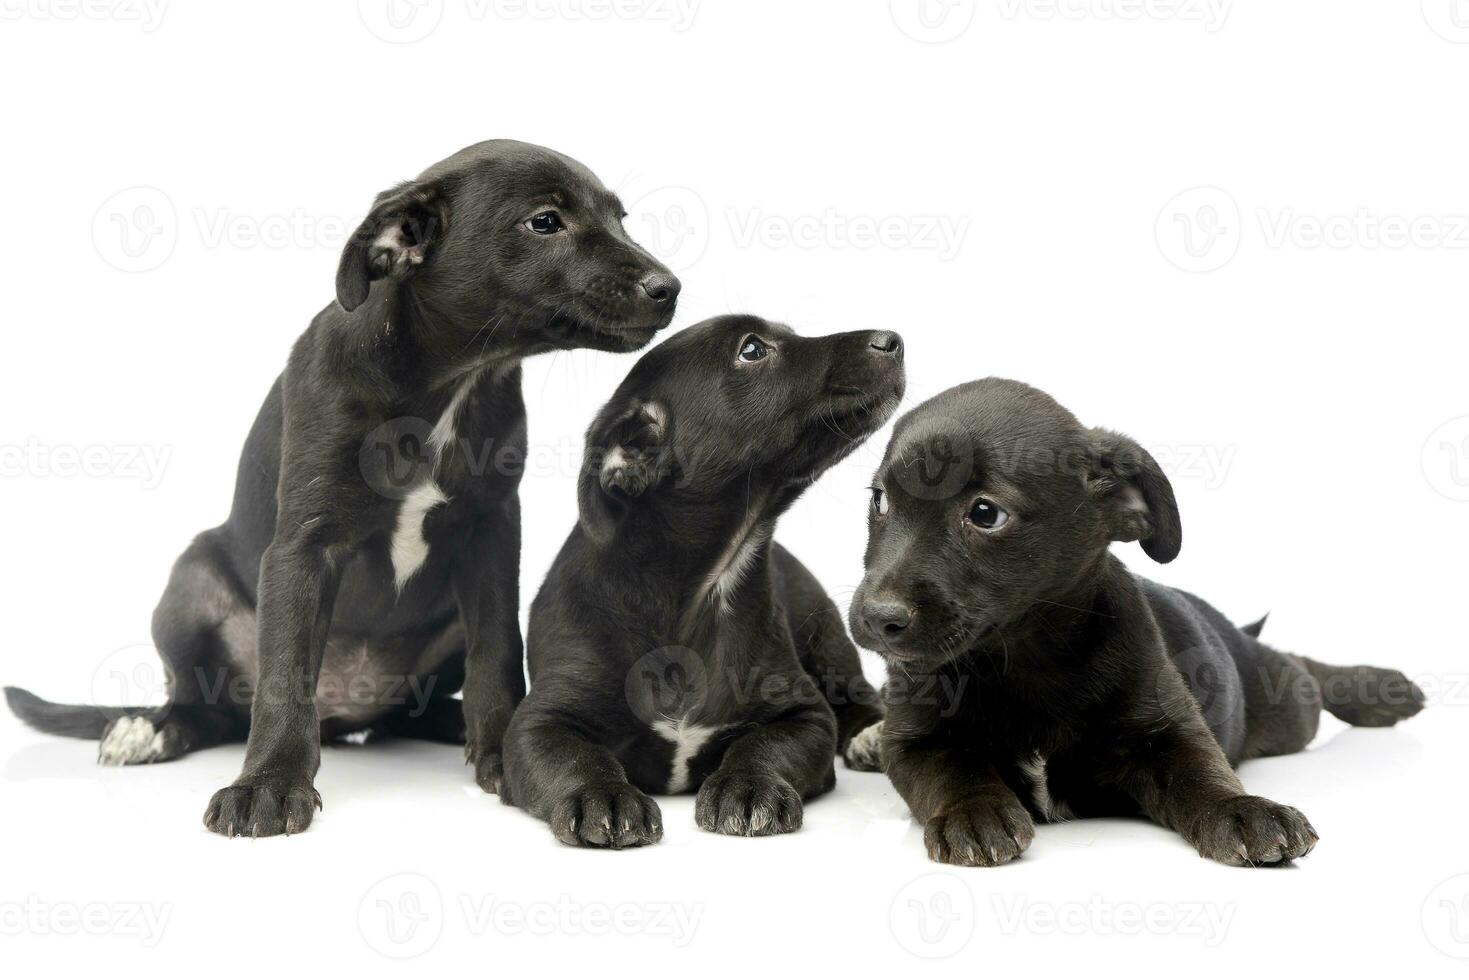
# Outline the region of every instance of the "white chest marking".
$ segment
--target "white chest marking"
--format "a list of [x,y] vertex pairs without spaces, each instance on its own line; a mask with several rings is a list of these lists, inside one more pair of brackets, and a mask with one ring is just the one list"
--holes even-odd
[[394,570],[395,584],[399,593],[423,565],[429,555],[429,545],[423,531],[424,519],[433,508],[449,500],[435,482],[431,479],[414,488],[401,503],[391,543],[391,558]]
[[702,594],[707,600],[717,602],[720,613],[728,613],[731,597],[743,581],[760,549],[769,541],[773,525],[763,521],[763,498],[751,505],[741,526],[703,583]]
[[[400,506],[391,544],[391,555],[396,587],[399,593],[426,562],[429,552],[429,545],[423,533],[424,520],[429,512],[449,499],[431,477],[411,490]],[[457,417],[466,400],[480,379],[482,371],[477,370],[470,373],[459,382],[448,403],[433,427],[427,439],[435,470],[446,448],[454,443]]]
[[1054,800],[1049,791],[1048,781],[1047,760],[1039,754],[1035,754],[1029,759],[1020,760],[1018,764],[1021,770],[1031,782],[1031,796],[1036,808],[1048,822],[1064,821],[1072,817],[1073,813],[1065,804]]
[[461,408],[480,379],[483,369],[472,371],[461,380],[450,397],[449,402],[430,432],[428,442],[434,453],[436,460],[455,439],[457,417]]
[[660,720],[651,724],[655,733],[675,744],[667,791],[671,793],[685,792],[690,788],[690,764],[712,736],[718,733],[723,727],[693,724],[683,721]]
[[122,765],[146,763],[158,758],[163,752],[163,733],[155,728],[147,718],[135,716],[124,716],[116,720],[106,733],[99,746],[98,763],[105,765]]

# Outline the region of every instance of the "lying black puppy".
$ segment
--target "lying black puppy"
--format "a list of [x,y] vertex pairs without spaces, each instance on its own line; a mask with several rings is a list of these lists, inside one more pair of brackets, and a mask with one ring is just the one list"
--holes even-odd
[[580,490],[580,522],[568,539],[532,607],[528,643],[532,688],[506,735],[506,800],[549,822],[556,837],[567,844],[620,847],[650,843],[662,837],[660,809],[645,793],[697,791],[696,822],[705,830],[742,836],[796,831],[802,822],[802,802],[834,786],[833,755],[855,733],[881,717],[838,612],[811,574],[770,538],[776,520],[811,482],[885,422],[902,396],[901,338],[889,332],[856,332],[812,339],[752,316],[724,316],[690,327],[641,358],[590,428]]
[[101,739],[99,760],[111,764],[159,762],[223,742],[248,739],[243,773],[210,801],[204,823],[221,834],[260,836],[304,831],[321,801],[313,786],[321,738],[367,729],[464,743],[481,787],[498,790],[502,734],[525,688],[517,613],[520,534],[517,490],[527,446],[520,360],[538,352],[574,348],[631,351],[644,345],[672,319],[679,282],[625,234],[622,204],[585,167],[554,151],[506,140],[470,146],[380,196],[340,257],[336,300],[314,318],[267,398],[243,449],[230,519],[199,536],[177,562],[153,620],[153,636],[169,677],[168,704],[157,709],[58,706],[7,688],[12,710],[42,731]]
[[884,655],[893,678],[937,672],[959,696],[941,703],[889,697],[882,746],[887,773],[923,827],[930,858],[951,864],[992,866],[1018,857],[1034,838],[1033,820],[1140,812],[1179,833],[1208,858],[1234,865],[1279,863],[1308,853],[1318,834],[1298,810],[1246,794],[1232,767],[1244,759],[1300,751],[1313,738],[1322,707],[1354,725],[1390,725],[1421,710],[1424,695],[1396,670],[1332,667],[1270,649],[1194,596],[1134,577],[1108,550],[1109,541],[1139,541],[1152,559],[1168,563],[1180,551],[1181,526],[1172,488],[1151,455],[1123,435],[1085,427],[1047,395],[1017,382],[989,379],[950,389],[900,419],[874,484],[865,578],[853,598],[850,621],[857,640]]

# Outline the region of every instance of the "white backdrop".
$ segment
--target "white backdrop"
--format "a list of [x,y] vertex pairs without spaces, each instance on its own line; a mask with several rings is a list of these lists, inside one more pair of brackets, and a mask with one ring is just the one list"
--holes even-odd
[[[209,794],[236,775],[241,748],[217,748],[156,769],[99,770],[87,743],[45,738],[0,718],[0,937],[11,965],[158,975],[218,969],[379,975],[415,963],[508,970],[795,971],[1089,966],[1109,954],[1151,973],[1184,961],[1195,975],[1336,967],[1447,975],[1469,954],[1464,594],[1469,522],[1469,404],[1464,286],[1469,265],[1468,5],[1461,0],[1384,3],[1240,0],[371,0],[325,4],[152,0],[0,0],[6,303],[0,417],[4,679],[60,700],[89,700],[156,676],[147,620],[176,552],[226,514],[239,444],[290,344],[331,293],[337,246],[379,190],[474,140],[506,135],[554,146],[586,162],[629,203],[630,227],[684,278],[677,329],[714,313],[751,310],[810,332],[895,328],[908,340],[909,406],[960,381],[994,373],[1037,383],[1090,422],[1126,430],[1154,449],[1174,477],[1187,533],[1181,559],[1161,569],[1127,548],[1139,570],[1203,594],[1240,621],[1272,611],[1267,640],[1326,660],[1394,664],[1428,688],[1435,707],[1398,731],[1348,731],[1330,720],[1308,754],[1246,766],[1247,786],[1305,809],[1324,840],[1295,870],[1251,872],[1210,867],[1170,834],[1137,822],[1087,822],[1045,829],[1021,863],[943,874],[883,778],[841,773],[838,793],[808,807],[806,830],[785,840],[723,840],[695,830],[689,799],[665,800],[666,842],[640,853],[590,854],[556,846],[543,826],[479,793],[453,748],[410,744],[328,752],[318,782],[327,806],[307,836],[250,843],[210,837],[199,821]],[[574,518],[573,480],[584,427],[633,359],[581,351],[528,362],[525,380],[534,456],[524,489],[523,590],[527,603]],[[778,531],[842,604],[861,575],[866,484],[886,431],[807,493]]]

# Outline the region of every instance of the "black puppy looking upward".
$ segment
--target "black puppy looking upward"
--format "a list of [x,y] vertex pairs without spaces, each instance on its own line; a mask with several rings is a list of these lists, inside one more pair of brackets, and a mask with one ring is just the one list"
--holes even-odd
[[580,488],[580,517],[532,606],[528,647],[532,688],[506,733],[506,800],[549,822],[556,837],[567,844],[615,848],[650,843],[662,837],[660,809],[645,793],[698,791],[695,820],[704,830],[736,835],[763,835],[794,831],[802,824],[802,802],[834,786],[833,754],[855,733],[881,717],[838,612],[811,574],[770,538],[775,522],[809,484],[885,422],[902,396],[901,338],[890,332],[856,332],[809,339],[753,316],[724,316],[690,327],[642,357],[590,428]]
[[1125,435],[1085,427],[1046,394],[1016,382],[988,379],[950,389],[900,419],[874,484],[865,578],[853,598],[851,620],[856,639],[886,658],[893,682],[921,674],[947,675],[939,689],[960,692],[945,704],[889,696],[882,745],[887,773],[923,827],[930,858],[959,865],[996,865],[1018,857],[1033,839],[1033,820],[1140,812],[1179,833],[1204,856],[1231,865],[1279,863],[1306,854],[1318,840],[1300,811],[1246,793],[1232,766],[1245,759],[1300,751],[1313,738],[1322,706],[1353,725],[1389,725],[1420,710],[1423,695],[1397,670],[1332,667],[1270,649],[1194,596],[1135,577],[1107,550],[1110,541],[1138,541],[1154,561],[1169,562],[1180,552],[1181,526],[1172,488],[1152,457]]
[[111,764],[160,762],[215,744],[249,738],[242,774],[212,797],[204,822],[218,834],[261,836],[304,831],[321,801],[313,786],[322,738],[366,729],[464,743],[480,786],[494,793],[500,783],[502,734],[525,688],[517,612],[520,526],[517,490],[527,446],[520,360],[538,352],[579,347],[628,352],[643,346],[672,318],[679,283],[623,231],[621,204],[586,168],[557,152],[511,141],[491,141],[468,147],[380,196],[340,256],[336,302],[315,317],[268,396],[243,448],[231,515],[223,525],[200,534],[178,560],[153,619],[153,637],[168,670],[168,704],[156,709],[58,706],[8,688],[15,713],[46,732],[101,739],[99,760]]

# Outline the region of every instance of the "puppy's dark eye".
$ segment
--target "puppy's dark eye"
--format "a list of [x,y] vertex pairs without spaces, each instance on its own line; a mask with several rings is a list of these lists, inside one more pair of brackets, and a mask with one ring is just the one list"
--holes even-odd
[[547,235],[554,234],[564,229],[564,225],[559,215],[553,211],[546,211],[537,214],[530,218],[525,224],[528,229],[536,234]]
[[742,340],[738,355],[739,360],[743,362],[754,362],[765,358],[772,349],[758,337],[751,335]]
[[968,516],[969,522],[982,529],[992,531],[1004,526],[1008,521],[1010,515],[1002,508],[992,501],[985,498],[979,498],[975,503]]
[[889,503],[882,489],[877,487],[871,488],[872,494],[872,508],[875,514],[879,516],[886,515],[889,508]]

